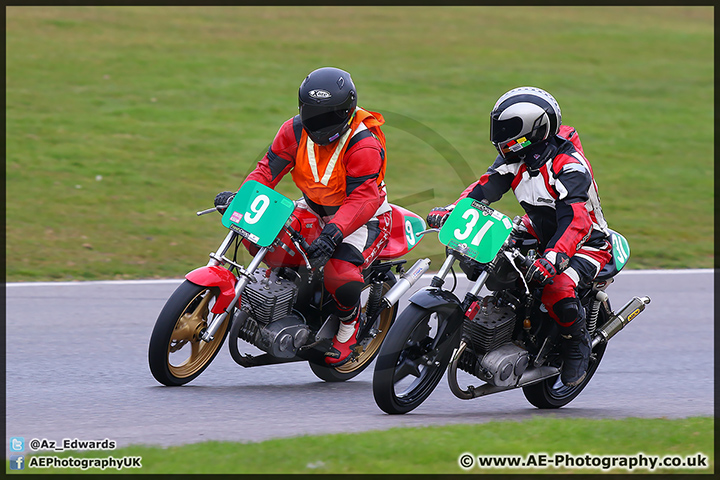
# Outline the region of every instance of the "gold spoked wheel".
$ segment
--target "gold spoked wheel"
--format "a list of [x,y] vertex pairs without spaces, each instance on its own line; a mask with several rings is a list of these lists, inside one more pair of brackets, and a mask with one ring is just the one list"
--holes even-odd
[[211,291],[207,289],[193,299],[184,313],[178,320],[173,331],[168,348],[168,365],[171,373],[178,377],[183,378],[194,374],[208,362],[219,348],[228,322],[223,323],[211,342],[205,342],[200,339],[201,331],[207,327],[211,303],[215,302],[215,297]]
[[[362,351],[356,359],[336,368],[336,371],[343,373],[350,373],[356,370],[372,360],[379,349],[393,321],[396,304],[391,308],[385,309],[381,314],[374,326],[379,332]],[[371,285],[366,285],[361,293],[361,298],[362,312],[365,313]],[[391,288],[387,282],[382,284],[382,296]]]
[[198,286],[186,280],[171,296],[159,316],[152,334],[149,350],[149,364],[154,377],[161,383],[167,385],[181,385],[190,381],[199,375],[209,364],[218,352],[227,333],[228,320],[224,321],[209,343],[200,339],[200,334],[207,326],[212,315],[210,311],[217,298],[218,292],[216,288]]
[[[397,305],[383,310],[373,326],[379,332],[363,347],[357,347],[359,351],[357,358],[339,367],[331,367],[325,364],[323,360],[309,362],[310,368],[317,377],[328,382],[339,382],[348,380],[356,376],[369,366],[377,354],[383,341],[395,318]],[[365,313],[370,295],[372,284],[368,284],[363,289],[361,293],[361,308],[363,313]],[[382,284],[382,291],[381,295],[383,295],[395,284],[387,281]]]

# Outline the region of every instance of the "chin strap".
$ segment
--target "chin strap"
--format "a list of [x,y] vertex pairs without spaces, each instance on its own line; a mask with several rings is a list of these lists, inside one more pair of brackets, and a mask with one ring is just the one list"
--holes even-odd
[[[524,149],[526,151],[519,155],[519,157],[527,166],[529,172],[537,172],[547,161],[554,153],[557,147],[549,142],[548,139],[542,142]],[[543,148],[541,154],[534,153]]]

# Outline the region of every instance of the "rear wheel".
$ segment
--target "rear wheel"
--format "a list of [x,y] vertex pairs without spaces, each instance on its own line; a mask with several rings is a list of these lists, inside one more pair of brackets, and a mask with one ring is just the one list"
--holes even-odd
[[148,355],[150,370],[156,380],[162,384],[169,386],[178,386],[189,382],[201,374],[216,356],[226,336],[228,323],[227,318],[216,332],[213,341],[205,342],[199,338],[200,333],[207,327],[210,310],[216,301],[219,294],[218,288],[200,286],[186,280],[175,291],[168,300],[159,315],[153,330],[149,346]]
[[446,320],[435,312],[410,304],[400,315],[395,325],[385,340],[376,363],[373,380],[373,392],[376,403],[385,413],[398,414],[406,413],[416,408],[432,393],[442,377],[449,363],[453,349],[459,343],[460,335],[453,335],[438,345],[438,341],[446,326]]
[[[380,348],[389,330],[395,319],[397,310],[397,303],[391,307],[384,309],[371,327],[378,331],[363,347],[357,358],[339,367],[332,367],[325,364],[324,357],[320,356],[316,359],[309,361],[310,368],[317,377],[328,382],[340,382],[348,380],[356,376],[366,369],[377,355]],[[381,284],[366,284],[361,293],[361,311],[365,314],[372,295],[377,295],[381,297],[396,283],[393,276],[391,281],[386,281]],[[381,291],[372,291],[379,288]]]
[[[538,408],[545,409],[550,409],[559,408],[566,405],[579,395],[591,379],[597,369],[607,347],[607,343],[601,342],[592,350],[588,369],[585,377],[581,383],[573,387],[565,386],[560,379],[560,375],[523,388],[523,392],[526,398],[530,403]],[[589,325],[591,338],[597,329],[607,321],[608,315],[604,308],[601,308],[596,319]]]
[[597,369],[606,349],[607,343],[599,343],[593,350],[590,357],[590,361],[586,375],[581,383],[572,387],[565,386],[560,379],[560,375],[529,386],[523,387],[523,392],[526,398],[530,403],[538,408],[545,409],[550,409],[559,408],[568,404],[576,397],[577,397],[589,382]]

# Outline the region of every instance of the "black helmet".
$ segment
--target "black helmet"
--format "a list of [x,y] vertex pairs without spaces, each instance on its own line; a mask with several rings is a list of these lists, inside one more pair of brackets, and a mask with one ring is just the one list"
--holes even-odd
[[302,124],[312,141],[320,145],[326,145],[336,140],[348,130],[357,105],[357,93],[353,82],[349,73],[340,69],[331,67],[323,67],[310,73],[299,87],[299,111]]
[[541,89],[533,87],[520,87],[511,90],[500,97],[496,103],[491,113],[490,139],[502,157],[507,158],[517,156],[521,150],[541,142],[558,133],[561,122],[561,110],[555,98],[547,92]]

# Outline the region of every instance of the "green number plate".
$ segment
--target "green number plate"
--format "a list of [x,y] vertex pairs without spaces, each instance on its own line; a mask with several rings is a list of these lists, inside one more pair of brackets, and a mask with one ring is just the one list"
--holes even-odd
[[510,218],[499,212],[481,203],[469,198],[460,200],[443,226],[439,234],[439,239],[441,243],[481,263],[487,263],[493,260],[499,250],[512,231],[512,222]]
[[422,231],[426,229],[426,225],[422,219],[408,215],[404,215],[404,222],[405,234],[407,246],[408,251],[414,247],[421,239],[424,235],[417,235],[417,233]]
[[616,269],[619,271],[624,267],[628,260],[630,255],[630,248],[626,239],[620,234],[615,231],[611,232],[611,236],[613,251],[613,257]]
[[256,181],[251,180],[242,185],[222,218],[222,222],[225,227],[231,229],[258,246],[265,247],[271,245],[294,210],[294,203],[288,198],[268,187]]

